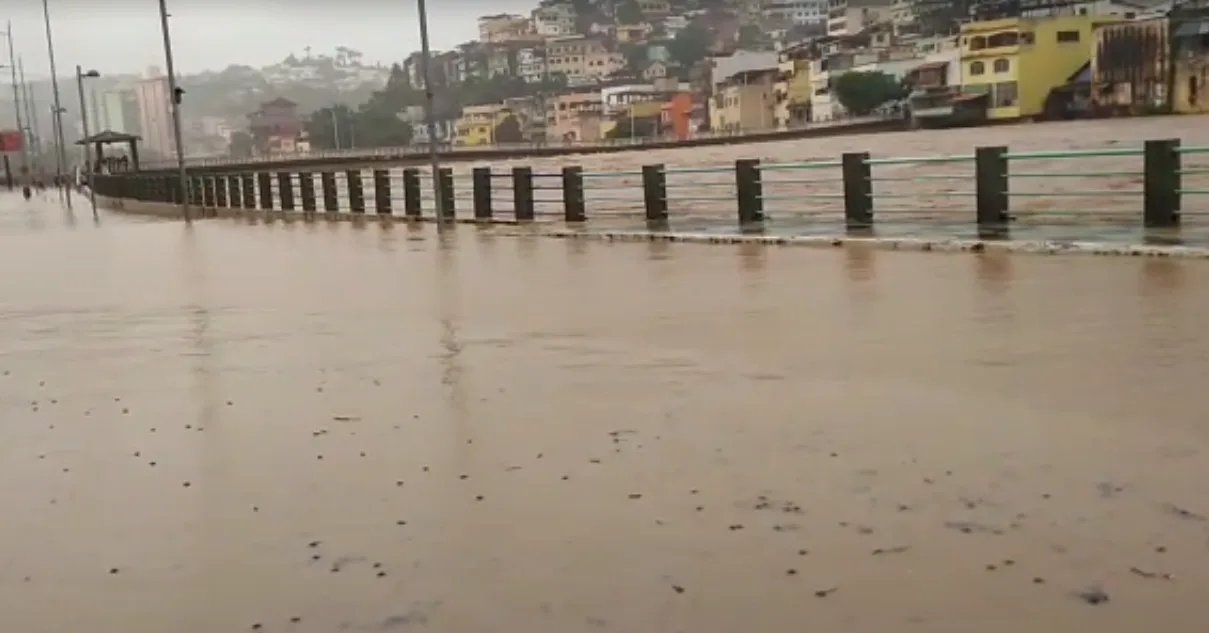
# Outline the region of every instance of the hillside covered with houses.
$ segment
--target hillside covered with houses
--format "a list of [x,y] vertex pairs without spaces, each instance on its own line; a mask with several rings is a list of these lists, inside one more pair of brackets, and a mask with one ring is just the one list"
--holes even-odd
[[[478,39],[432,55],[428,73],[433,89],[438,141],[459,146],[529,142],[560,143],[636,137],[687,138],[706,132],[744,134],[797,128],[881,112],[909,115],[917,125],[971,124],[986,120],[1074,116],[1103,112],[1206,111],[1202,61],[1209,44],[1196,26],[1207,12],[1200,3],[1145,0],[543,0],[527,15],[499,14],[478,17]],[[251,152],[419,144],[427,143],[423,62],[417,51],[395,64],[385,85],[360,106],[323,108],[289,126],[274,114],[274,130],[299,136],[296,142],[273,142],[272,131],[251,130],[257,141]]]

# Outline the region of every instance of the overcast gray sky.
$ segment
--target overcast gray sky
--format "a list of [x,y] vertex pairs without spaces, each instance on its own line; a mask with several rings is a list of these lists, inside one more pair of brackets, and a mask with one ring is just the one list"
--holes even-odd
[[[291,52],[301,55],[305,46],[311,46],[314,54],[333,51],[336,46],[346,46],[362,52],[366,63],[399,61],[419,46],[415,0],[168,0],[173,45],[178,73],[221,68],[237,63],[259,67],[282,59]],[[157,0],[49,0],[56,61],[60,76],[72,75],[76,63],[103,72],[143,72],[148,65],[165,66]],[[507,12],[526,13],[537,5],[537,0],[428,0],[430,31],[434,48],[448,48],[477,36],[476,18],[481,14]],[[48,55],[41,0],[8,0],[1,5],[0,20],[11,19],[18,54],[22,56],[28,77],[49,76]]]

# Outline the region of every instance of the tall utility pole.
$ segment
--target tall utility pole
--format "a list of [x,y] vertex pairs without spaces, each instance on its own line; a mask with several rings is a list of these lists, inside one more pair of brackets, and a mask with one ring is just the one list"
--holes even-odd
[[29,128],[29,136],[34,162],[40,162],[41,154],[41,141],[39,123],[37,116],[36,98],[34,92],[26,80],[23,65],[23,58],[18,57],[17,65],[25,106],[27,124]]
[[24,177],[28,171],[28,143],[22,118],[22,111],[21,88],[18,82],[17,62],[15,55],[11,19],[6,25],[6,36],[8,41],[9,65],[12,85],[16,126],[21,139],[21,172]]
[[[66,172],[66,152],[62,116],[63,110],[61,103],[58,81],[49,8],[49,0],[43,0],[44,19],[48,51],[48,55],[52,86],[53,100],[53,119],[56,130],[56,174],[61,179]],[[72,202],[68,194],[67,199],[68,207]]]
[[188,203],[189,198],[188,185],[181,121],[181,104],[183,91],[178,88],[174,64],[169,24],[169,16],[165,0],[159,0],[159,7],[169,92],[176,150],[182,213],[186,222],[192,221]]
[[425,91],[426,125],[428,136],[428,147],[438,228],[444,227],[446,220],[446,214],[441,200],[440,165],[436,134],[437,130],[434,105],[434,93],[431,78],[431,50],[428,30],[426,4],[424,0],[417,0],[417,7],[420,26],[421,48],[421,68]]

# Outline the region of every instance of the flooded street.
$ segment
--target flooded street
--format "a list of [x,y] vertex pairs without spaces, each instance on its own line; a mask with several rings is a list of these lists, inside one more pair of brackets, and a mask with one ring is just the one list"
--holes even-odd
[[1202,391],[1209,368],[1209,264],[1192,260],[966,255],[656,243],[610,243],[503,236],[466,225],[439,239],[433,227],[205,221],[192,226],[91,213],[2,196],[0,205],[0,436],[0,608],[7,630],[24,632],[431,631],[613,631],[639,633],[960,632],[1133,633],[1162,620],[1164,633],[1201,633],[1209,584],[1209,395]]

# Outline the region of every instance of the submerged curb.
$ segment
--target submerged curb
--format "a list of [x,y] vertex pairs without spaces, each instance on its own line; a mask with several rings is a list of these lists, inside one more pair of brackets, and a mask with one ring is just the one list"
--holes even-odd
[[[530,236],[601,241],[640,242],[673,242],[699,244],[756,244],[824,248],[857,247],[887,250],[930,252],[988,252],[1057,255],[1083,254],[1087,255],[1198,259],[1209,259],[1209,247],[1154,244],[1117,244],[1087,241],[1021,240],[984,240],[953,238],[857,237],[842,235],[782,236],[752,234],[724,234],[607,229],[588,230],[552,227],[540,220],[530,223],[500,218],[489,220],[458,218],[456,223],[489,226],[500,235]],[[253,221],[375,221],[407,223],[416,221],[394,216],[341,213],[330,214],[232,209],[198,209],[200,218],[223,218]],[[173,205],[103,199],[110,209],[121,213],[180,219],[180,208]]]
[[1078,241],[1018,240],[989,241],[954,238],[853,237],[845,236],[777,236],[736,234],[724,235],[701,233],[670,233],[614,230],[584,231],[557,229],[540,229],[535,233],[548,237],[605,241],[650,242],[675,242],[705,244],[757,244],[830,248],[857,246],[887,250],[931,252],[992,252],[1053,255],[1072,254],[1115,256],[1209,259],[1209,248],[1174,245],[1139,245]]

